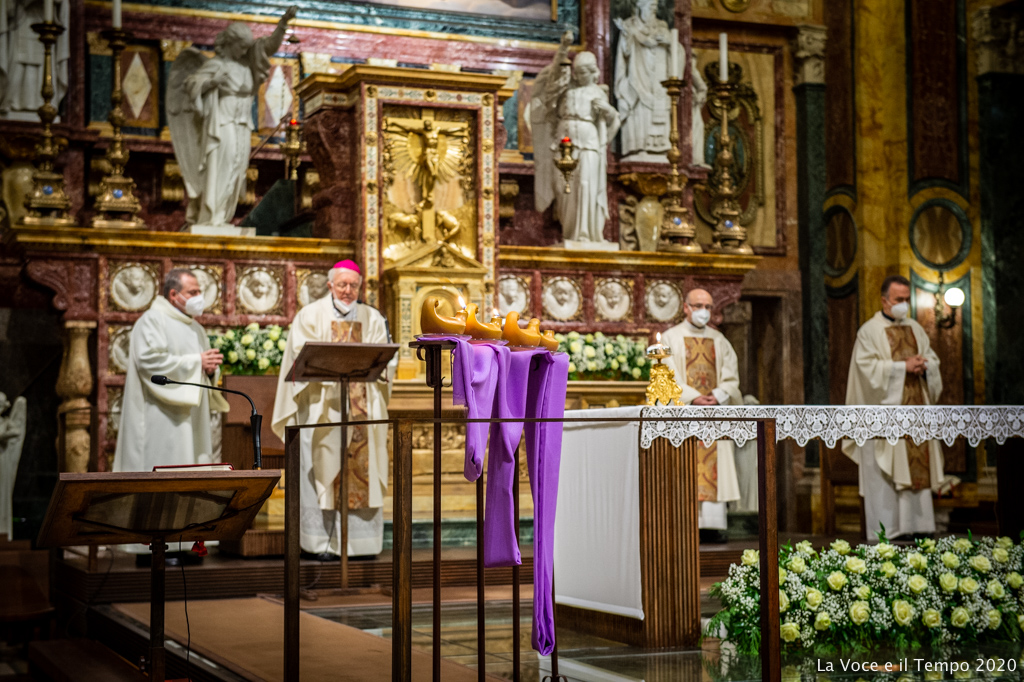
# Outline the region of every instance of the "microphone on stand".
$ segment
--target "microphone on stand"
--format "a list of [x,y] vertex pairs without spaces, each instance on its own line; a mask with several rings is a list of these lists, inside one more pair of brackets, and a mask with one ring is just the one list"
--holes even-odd
[[170,384],[194,386],[242,396],[248,401],[252,409],[250,420],[252,432],[254,455],[254,469],[258,470],[262,469],[261,448],[260,436],[261,432],[262,416],[258,413],[255,404],[248,395],[242,392],[211,385],[171,380],[166,375],[152,375],[151,382],[157,385],[166,385]]

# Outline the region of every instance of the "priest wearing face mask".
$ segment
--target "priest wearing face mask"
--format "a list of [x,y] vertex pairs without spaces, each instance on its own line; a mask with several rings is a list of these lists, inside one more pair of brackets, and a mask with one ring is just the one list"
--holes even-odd
[[[848,377],[846,405],[928,405],[936,403],[942,391],[939,361],[922,326],[908,316],[911,291],[909,281],[900,275],[885,278],[881,287],[881,309],[858,330]],[[930,441],[917,445],[908,437],[893,445],[882,439],[867,441],[863,447],[857,447],[853,441],[844,441],[842,451],[859,464],[859,490],[864,500],[866,529],[869,539],[873,539],[883,523],[888,538],[914,534],[930,534],[935,532],[932,493],[946,492],[959,481],[944,474],[942,449],[938,441]]]
[[[347,502],[349,512],[348,554],[359,556],[377,555],[383,550],[383,501],[387,486],[388,472],[387,425],[348,428],[347,462],[349,495],[347,501],[339,500],[341,454],[340,429],[306,429],[301,432],[300,543],[303,551],[325,561],[340,555],[340,504]],[[389,343],[390,336],[385,318],[374,308],[357,301],[362,279],[359,266],[350,259],[335,264],[328,274],[328,295],[303,307],[296,315],[291,326],[279,376],[272,425],[274,432],[283,439],[286,426],[336,422],[341,421],[339,384],[335,382],[294,382],[289,375],[295,360],[307,342]],[[349,384],[349,420],[388,418],[387,405],[390,394],[389,376],[393,375],[394,367],[390,367],[378,382]]]
[[216,385],[223,358],[219,350],[211,349],[206,331],[194,318],[204,312],[205,304],[200,286],[194,274],[186,269],[173,269],[166,276],[160,295],[135,323],[130,336],[129,360],[125,380],[120,424],[113,466],[113,471],[151,471],[154,466],[213,463],[211,411],[226,412],[229,406],[219,393],[194,386],[169,385],[159,386],[150,382],[153,375],[164,375],[176,381]]
[[[681,401],[692,406],[744,405],[739,388],[738,361],[734,349],[722,333],[707,326],[711,318],[713,299],[710,293],[702,289],[693,289],[685,296],[683,309],[687,320],[665,332],[661,341],[671,349],[672,355],[669,359],[682,392]],[[718,441],[707,446],[698,442],[698,497],[700,504],[698,522],[702,541],[725,541],[724,535],[720,532],[727,528],[726,502],[741,499],[734,459],[734,447],[732,441]]]

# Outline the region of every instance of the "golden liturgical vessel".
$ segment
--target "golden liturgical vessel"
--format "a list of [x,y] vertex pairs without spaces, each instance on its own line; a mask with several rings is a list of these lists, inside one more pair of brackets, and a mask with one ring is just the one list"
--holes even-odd
[[506,317],[505,325],[503,331],[502,338],[506,339],[511,346],[537,346],[540,344],[539,321],[537,318],[532,318],[526,330],[519,328],[519,313],[515,311],[510,311]]
[[475,339],[500,339],[502,335],[502,330],[500,324],[488,323],[481,322],[477,318],[478,305],[470,303],[466,307],[467,316],[464,333],[468,334]]
[[657,360],[657,364],[651,366],[649,385],[646,390],[647,404],[654,405],[661,404],[665,406],[676,405],[681,405],[680,401],[682,390],[676,382],[674,372],[671,367],[663,363],[664,359],[671,356],[671,350],[661,343],[661,335],[659,331],[655,344],[647,348],[646,357]]
[[540,344],[546,348],[549,351],[553,352],[557,351],[559,343],[554,337],[554,332],[551,330],[547,330],[541,337]]
[[467,322],[465,311],[461,311],[462,314],[452,318],[439,315],[436,309],[440,304],[440,300],[436,297],[428,297],[421,308],[421,334],[450,334],[457,335],[465,333]]

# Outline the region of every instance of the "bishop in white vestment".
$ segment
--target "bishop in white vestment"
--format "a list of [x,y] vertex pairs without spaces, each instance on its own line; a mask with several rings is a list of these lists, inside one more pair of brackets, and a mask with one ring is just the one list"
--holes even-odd
[[171,380],[216,386],[222,357],[219,351],[211,350],[206,330],[192,318],[201,314],[205,307],[202,292],[194,275],[188,270],[176,269],[167,274],[160,296],[155,297],[149,309],[136,321],[130,336],[129,361],[125,379],[121,418],[113,466],[114,472],[151,471],[154,466],[169,465],[209,464],[213,462],[211,412],[226,412],[229,406],[220,393],[195,386],[168,385],[160,386],[150,382],[153,375],[165,375]]
[[[669,358],[677,383],[682,389],[681,402],[690,405],[743,405],[743,400],[739,388],[738,361],[734,349],[722,333],[707,326],[713,304],[712,296],[704,289],[694,289],[688,293],[684,302],[685,321],[662,334],[662,342],[671,349],[673,355]],[[698,527],[723,530],[727,528],[727,514],[726,503],[741,499],[734,459],[734,443],[726,440],[706,445],[698,442],[698,497],[700,504]]]
[[[335,382],[295,382],[290,377],[291,368],[303,347],[309,341],[336,342],[387,343],[390,339],[386,319],[374,308],[356,301],[362,279],[357,265],[351,261],[341,261],[329,272],[329,294],[302,308],[292,322],[279,376],[272,426],[275,433],[284,440],[286,426],[341,422],[340,385]],[[340,555],[340,501],[341,437],[339,427],[301,430],[300,542],[303,552]],[[387,424],[348,428],[347,462],[349,493],[347,502],[349,511],[348,555],[362,556],[380,554],[383,546],[383,501],[387,487],[389,464],[387,445],[388,429]],[[386,376],[375,382],[350,384],[349,419],[386,419],[390,387]]]
[[[890,276],[884,282],[882,288],[882,308],[858,330],[848,377],[846,405],[930,405],[936,403],[942,391],[942,382],[939,370],[940,360],[931,348],[928,337],[920,324],[907,316],[911,292],[909,281],[899,276]],[[867,536],[872,539],[884,524],[887,538],[910,534],[935,532],[932,493],[946,492],[960,480],[944,475],[941,445],[937,440],[916,444],[908,437],[893,446],[883,439],[872,440],[859,447],[852,441],[843,441],[842,451],[859,464],[859,489],[864,501]]]

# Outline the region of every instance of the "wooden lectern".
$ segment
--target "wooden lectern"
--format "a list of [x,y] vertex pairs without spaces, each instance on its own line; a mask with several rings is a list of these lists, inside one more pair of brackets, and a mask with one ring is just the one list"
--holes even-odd
[[[348,427],[343,423],[348,421],[349,399],[349,383],[354,382],[370,382],[378,380],[399,348],[399,344],[384,344],[309,342],[304,345],[288,375],[288,379],[299,382],[340,382],[341,440],[340,499],[346,501],[340,505],[341,518],[340,563],[341,590],[348,590],[349,584],[348,567],[348,503],[347,453]],[[300,551],[299,542],[299,518],[287,518],[286,506],[286,560],[293,561],[298,565]],[[299,496],[300,465],[294,457],[286,457],[285,497]]]
[[164,620],[165,576],[165,541],[210,541],[237,540],[245,531],[280,479],[280,470],[238,471],[182,471],[168,472],[106,473],[61,473],[38,538],[39,547],[148,543],[152,545],[150,643],[147,667],[152,682],[165,682]]

